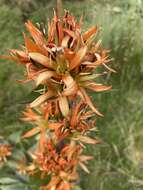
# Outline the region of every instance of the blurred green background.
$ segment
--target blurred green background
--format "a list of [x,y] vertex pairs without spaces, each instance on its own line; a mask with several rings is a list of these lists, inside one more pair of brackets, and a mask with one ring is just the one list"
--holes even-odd
[[[78,19],[82,13],[84,17],[84,31],[91,25],[98,25],[101,29],[97,39],[102,39],[103,47],[111,49],[111,55],[114,59],[112,66],[117,70],[117,74],[109,74],[104,82],[113,85],[113,90],[107,93],[93,94],[95,102],[101,112],[105,114],[104,118],[97,118],[98,136],[103,142],[100,146],[88,147],[86,151],[91,154],[93,154],[95,158],[89,165],[91,173],[88,175],[81,172],[81,179],[78,183],[82,190],[143,190],[143,1],[141,0],[63,0],[63,4],[64,8],[70,10]],[[29,87],[18,84],[16,80],[22,78],[23,71],[22,68],[14,63],[0,60],[0,135],[6,137],[13,143],[15,147],[21,150],[25,150],[26,143],[23,145],[20,141],[20,135],[24,129],[24,125],[19,119],[21,113],[25,106],[24,102],[28,97],[30,91]],[[23,42],[22,31],[25,30],[24,23],[28,18],[35,22],[42,22],[46,24],[48,17],[52,17],[53,9],[56,5],[56,0],[0,0],[0,54],[6,53],[9,48],[15,49]],[[31,189],[23,179],[13,172],[9,173],[9,169],[5,167],[5,170],[0,170],[0,190],[12,190],[23,189],[27,190]],[[7,177],[8,172],[12,178]],[[36,188],[31,188],[35,190]]]

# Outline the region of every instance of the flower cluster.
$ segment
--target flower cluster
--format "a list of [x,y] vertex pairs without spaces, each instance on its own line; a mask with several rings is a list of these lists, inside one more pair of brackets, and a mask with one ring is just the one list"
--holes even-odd
[[26,169],[29,174],[33,173],[40,172],[42,178],[49,176],[51,177],[49,182],[46,187],[41,187],[42,190],[68,190],[72,189],[78,177],[77,169],[79,165],[86,173],[90,173],[85,164],[87,161],[92,159],[92,156],[87,156],[83,154],[83,151],[86,143],[91,144],[95,144],[99,143],[99,140],[90,137],[90,131],[96,130],[95,125],[95,115],[103,116],[102,115],[93,103],[88,93],[89,90],[96,92],[110,90],[112,86],[106,86],[96,82],[96,79],[101,76],[107,74],[108,71],[115,72],[115,71],[107,65],[110,61],[108,51],[101,48],[101,41],[95,42],[95,37],[98,31],[97,27],[92,27],[87,31],[83,33],[81,29],[82,23],[82,17],[78,23],[74,16],[70,15],[67,10],[62,18],[58,18],[56,12],[53,19],[48,22],[48,29],[40,27],[39,30],[30,20],[25,24],[32,38],[31,40],[25,33],[23,33],[25,45],[21,50],[10,50],[11,55],[3,57],[5,58],[13,60],[21,64],[26,68],[25,79],[19,82],[26,83],[32,81],[34,82],[34,87],[39,94],[38,98],[29,104],[23,114],[23,120],[26,122],[32,123],[33,128],[23,134],[22,138],[36,137],[37,141],[35,152],[30,153],[33,161]]
[[6,144],[0,144],[0,165],[1,165],[7,160],[7,156],[8,158],[11,154],[12,149],[11,149],[10,145]]

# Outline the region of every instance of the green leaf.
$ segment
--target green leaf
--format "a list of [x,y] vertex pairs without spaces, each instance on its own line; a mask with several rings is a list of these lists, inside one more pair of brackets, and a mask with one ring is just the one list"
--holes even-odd
[[16,131],[9,136],[9,140],[15,143],[16,144],[20,142],[21,138],[21,134],[22,132],[21,131],[17,131],[16,133]]
[[18,183],[18,180],[11,178],[7,177],[4,177],[0,178],[0,184],[13,184]]
[[29,189],[27,185],[20,184],[22,183],[18,183],[16,184],[8,185],[4,185],[0,186],[0,190],[30,190],[30,187]]

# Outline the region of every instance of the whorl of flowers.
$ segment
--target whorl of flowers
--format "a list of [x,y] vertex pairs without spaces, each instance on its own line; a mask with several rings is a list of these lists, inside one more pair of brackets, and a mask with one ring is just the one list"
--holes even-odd
[[29,138],[35,136],[37,137],[37,145],[35,151],[31,153],[33,161],[25,170],[30,174],[40,172],[42,178],[49,176],[51,177],[49,182],[47,182],[47,186],[41,187],[42,190],[68,190],[72,189],[78,178],[77,167],[79,166],[88,173],[90,173],[86,166],[87,161],[92,159],[92,156],[83,155],[83,151],[86,143],[91,144],[96,144],[100,141],[90,137],[90,131],[95,130],[95,114],[102,116],[93,103],[88,93],[89,90],[96,92],[110,90],[112,86],[107,86],[97,83],[96,79],[101,76],[107,74],[108,71],[115,72],[107,65],[110,61],[108,54],[108,50],[103,50],[101,47],[100,41],[95,42],[95,37],[97,33],[97,27],[92,27],[84,33],[81,31],[82,21],[82,17],[78,23],[74,16],[70,15],[67,10],[62,18],[60,18],[55,14],[53,19],[48,22],[48,29],[34,26],[31,21],[26,22],[26,26],[32,38],[30,38],[23,32],[25,46],[22,46],[22,50],[10,50],[11,55],[6,57],[6,58],[14,60],[24,66],[26,70],[25,75],[26,79],[20,82],[25,83],[30,81],[34,81],[34,87],[39,94],[39,97],[29,104],[23,114],[23,120],[26,122],[32,123],[34,127],[30,130],[23,134],[22,138]]

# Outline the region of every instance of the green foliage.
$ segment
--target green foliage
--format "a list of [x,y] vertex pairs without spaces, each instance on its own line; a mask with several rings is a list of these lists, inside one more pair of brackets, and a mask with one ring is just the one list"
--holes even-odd
[[[143,157],[143,142],[142,138],[143,132],[142,128],[143,122],[142,116],[143,114],[143,99],[142,95],[143,75],[143,58],[142,54],[143,50],[143,23],[142,19],[143,13],[143,4],[142,0],[113,0],[104,0],[98,1],[92,0],[84,1],[64,1],[64,8],[71,10],[78,18],[83,14],[85,22],[85,28],[95,24],[102,27],[97,39],[101,38],[104,46],[112,50],[111,55],[114,59],[112,66],[117,70],[117,74],[108,75],[105,79],[107,82],[113,84],[113,90],[107,93],[95,94],[94,98],[97,105],[104,114],[105,118],[97,118],[97,126],[99,129],[98,135],[104,142],[100,145],[86,150],[94,154],[95,158],[89,166],[91,171],[90,175],[81,174],[82,176],[80,183],[83,190],[141,190],[143,185],[142,163]],[[25,99],[25,95],[29,93],[29,91],[14,81],[19,78],[21,71],[15,64],[1,61],[0,66],[0,117],[0,134],[6,136],[11,142],[15,144],[16,148],[15,154],[21,154],[18,149],[24,150],[27,146],[26,142],[19,144],[23,124],[18,119],[22,110],[25,105],[20,103]],[[45,23],[48,16],[52,15],[52,9],[55,5],[55,1],[48,3],[41,1],[40,6],[36,1],[32,1],[33,5],[30,5],[30,9],[20,7],[24,4],[19,5],[15,8],[11,9],[18,1],[10,1],[14,3],[9,5],[5,0],[1,1],[0,14],[0,49],[1,55],[6,49],[15,48],[22,41],[23,19],[29,18],[36,22],[41,20]],[[11,174],[10,179],[4,179],[11,169],[5,169],[5,175],[3,175],[3,168],[0,173],[0,190],[19,189],[31,190],[27,181],[23,183],[15,174]],[[9,180],[17,180],[17,185],[11,181],[9,186],[5,184],[5,180],[9,185]],[[12,137],[11,133],[14,131],[18,131]],[[36,6],[39,6],[38,11]]]
[[[19,77],[20,76],[20,72],[22,72],[17,65],[11,62],[9,63],[5,61],[0,60],[0,87],[1,85],[0,94],[0,111],[1,109],[0,118],[0,126],[3,128],[1,129],[2,133],[3,133],[6,127],[10,124],[10,127],[13,131],[12,127],[13,123],[17,123],[19,115],[18,108],[19,110],[21,106],[20,103],[22,99],[24,90],[16,81]],[[0,18],[1,16],[0,23],[0,54],[4,54],[9,48],[17,48],[22,38],[21,37],[21,33],[23,25],[20,17],[20,13],[18,9],[15,9],[17,8],[11,10],[8,6],[4,5],[0,7]]]

